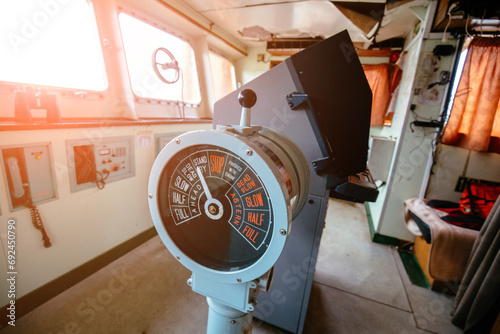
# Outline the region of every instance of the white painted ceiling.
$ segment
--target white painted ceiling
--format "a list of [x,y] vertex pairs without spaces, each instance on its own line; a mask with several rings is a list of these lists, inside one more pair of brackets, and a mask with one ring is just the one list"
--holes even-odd
[[[327,38],[343,30],[347,29],[353,42],[362,42],[367,48],[373,41],[373,31],[368,35],[345,16],[331,1],[313,0],[293,0],[287,1],[275,0],[184,0],[189,6],[212,22],[250,47],[259,41],[259,35],[252,35],[256,28],[263,32],[271,33],[274,38],[286,38],[320,36]],[[416,0],[412,1],[404,0],[398,2],[398,6],[390,11],[386,5],[380,28],[376,38],[377,42],[395,37],[404,37],[411,31],[418,20],[410,8],[418,6],[427,6],[429,0]],[[371,0],[369,1],[344,1],[352,3],[385,3],[385,0]],[[260,35],[260,40],[266,39],[264,35]],[[372,13],[376,16],[381,14]]]

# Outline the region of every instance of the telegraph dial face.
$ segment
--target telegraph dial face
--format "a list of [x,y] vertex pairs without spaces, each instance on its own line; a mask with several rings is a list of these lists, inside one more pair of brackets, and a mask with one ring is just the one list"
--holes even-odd
[[273,209],[268,190],[254,169],[234,152],[220,146],[204,144],[189,146],[175,153],[165,166],[159,179],[157,205],[164,228],[177,247],[186,255],[198,264],[217,271],[230,272],[241,270],[248,267],[260,259],[267,250],[271,241],[273,228]]

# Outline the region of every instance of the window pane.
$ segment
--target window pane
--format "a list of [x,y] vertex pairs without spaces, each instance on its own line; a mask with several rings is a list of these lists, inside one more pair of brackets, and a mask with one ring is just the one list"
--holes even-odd
[[[201,98],[195,60],[194,51],[188,43],[178,38],[128,15],[121,12],[119,16],[120,24],[130,78],[133,92],[139,97],[175,101],[182,101],[192,104],[200,104]],[[174,68],[159,71],[165,75],[165,79],[173,83],[166,83],[160,80],[154,70],[153,55],[158,48],[163,48],[169,51],[177,61],[180,68],[178,75]],[[155,60],[159,63],[164,64],[172,60],[165,51],[159,51]]]
[[227,59],[213,52],[210,52],[209,55],[212,77],[213,85],[214,87],[215,99],[218,100],[236,89],[236,83],[234,67],[232,63]]
[[[447,108],[445,120],[445,124],[447,122],[453,106],[453,102],[457,93],[458,85],[460,81],[462,73],[466,58],[467,58],[468,48],[466,48],[461,51],[460,55],[455,74],[455,77],[453,82],[452,85],[450,97]],[[465,92],[460,92],[463,93]]]
[[83,0],[67,1],[41,0],[25,0],[21,1],[0,1],[0,36],[4,36],[0,41],[0,81],[49,86],[101,91],[106,89],[108,85],[94,15],[87,1]]

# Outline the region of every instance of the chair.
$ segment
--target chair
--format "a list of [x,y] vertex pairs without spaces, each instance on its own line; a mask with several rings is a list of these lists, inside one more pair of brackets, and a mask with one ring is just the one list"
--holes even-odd
[[439,204],[448,206],[450,202],[436,201],[433,202],[425,199],[417,198],[413,198],[404,201],[405,223],[409,231],[416,236],[414,247],[414,252],[420,265],[433,289],[439,289],[443,282],[452,282],[453,284],[447,284],[448,288],[458,285],[462,278],[465,271],[470,252],[479,232],[473,229],[452,224],[442,219],[448,216],[448,213],[432,206],[439,202]]

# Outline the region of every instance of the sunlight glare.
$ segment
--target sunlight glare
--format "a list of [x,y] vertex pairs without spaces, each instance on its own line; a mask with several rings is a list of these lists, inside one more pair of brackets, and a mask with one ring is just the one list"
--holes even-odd
[[0,34],[6,37],[0,40],[0,81],[56,87],[101,91],[105,90],[108,84],[94,15],[87,1],[83,0],[64,1],[60,0],[34,0],[10,1],[2,0],[0,4]]

